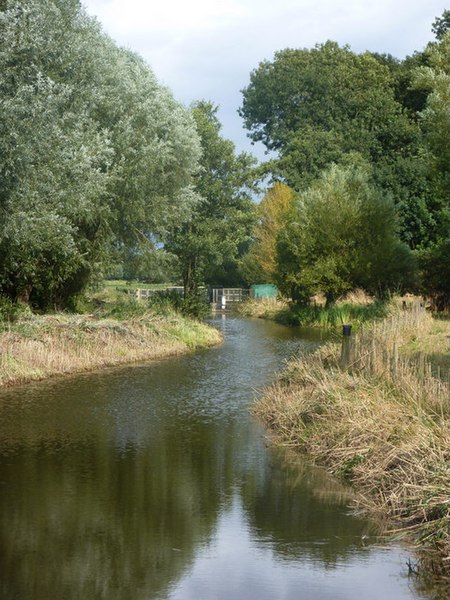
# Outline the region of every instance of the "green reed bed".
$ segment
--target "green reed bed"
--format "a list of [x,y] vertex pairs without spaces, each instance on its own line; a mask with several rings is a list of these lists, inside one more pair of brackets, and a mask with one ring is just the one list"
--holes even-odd
[[275,317],[277,321],[283,324],[295,326],[314,326],[326,328],[333,328],[343,324],[350,323],[356,325],[377,319],[380,319],[386,316],[387,306],[386,302],[376,301],[370,304],[366,304],[342,303],[333,305],[329,307],[317,305],[302,307],[294,307],[280,311]]

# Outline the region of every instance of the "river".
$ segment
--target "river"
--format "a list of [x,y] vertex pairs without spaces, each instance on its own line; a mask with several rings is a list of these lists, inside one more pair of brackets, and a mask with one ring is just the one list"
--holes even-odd
[[213,323],[224,331],[224,345],[193,354],[135,366],[55,379],[3,390],[0,394],[0,599],[5,600],[149,600],[153,599],[206,600],[299,600],[400,600],[426,598],[417,592],[407,574],[408,553],[399,546],[381,543],[376,525],[351,513],[351,493],[307,462],[268,445],[262,428],[249,414],[251,403],[262,386],[272,381],[284,360],[294,353],[313,349],[320,341],[320,332],[298,332],[269,322],[218,317]]

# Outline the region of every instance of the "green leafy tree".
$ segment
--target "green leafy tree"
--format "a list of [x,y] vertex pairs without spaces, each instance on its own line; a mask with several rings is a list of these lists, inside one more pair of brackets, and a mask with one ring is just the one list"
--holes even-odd
[[367,53],[356,54],[347,46],[341,47],[330,41],[311,49],[287,49],[276,53],[273,61],[265,61],[251,73],[249,85],[243,91],[243,104],[240,112],[253,140],[263,142],[269,150],[275,151],[279,155],[263,166],[264,171],[276,178],[281,178],[296,190],[303,190],[333,163],[346,165],[357,154],[372,165],[374,182],[393,197],[399,213],[401,237],[412,249],[435,240],[438,208],[423,156],[418,114],[425,106],[429,88],[411,88],[415,68],[428,64],[426,53],[419,53],[400,62],[392,56]]
[[250,83],[243,91],[243,103],[240,113],[253,141],[262,141],[268,149],[279,152],[279,159],[274,166],[294,189],[304,189],[325,168],[349,152],[358,152],[367,160],[377,163],[388,160],[403,148],[412,134],[409,122],[395,98],[389,69],[369,53],[355,54],[347,46],[341,47],[334,42],[329,41],[312,49],[287,49],[276,53],[274,60],[261,63],[250,75]]
[[437,17],[433,23],[432,30],[438,40],[442,40],[445,35],[450,28],[450,10],[444,10],[444,11],[441,17]]
[[340,295],[350,290],[361,287],[371,293],[382,295],[389,289],[407,286],[411,281],[414,270],[410,250],[399,241],[396,232],[396,217],[393,202],[370,184],[369,169],[358,166],[339,167],[335,165],[328,170],[307,190],[300,194],[288,225],[281,231],[278,240],[278,260],[277,279],[281,292],[300,304],[307,304],[311,296],[323,292],[329,305]]
[[236,265],[242,248],[250,238],[252,225],[254,221],[254,207],[251,198],[254,159],[250,155],[243,153],[236,155],[234,145],[231,141],[223,138],[220,133],[221,126],[217,116],[217,108],[209,102],[199,101],[192,108],[192,113],[195,120],[203,152],[198,173],[194,178],[195,207],[190,216],[171,232],[166,248],[179,258],[182,278],[186,298],[195,296],[200,283],[217,282],[217,275],[225,266]]
[[416,88],[429,90],[425,107],[419,114],[421,127],[429,165],[443,197],[448,201],[450,190],[450,120],[449,116],[450,96],[450,31],[442,35],[440,43],[436,44],[430,44],[426,52],[428,59],[428,66],[418,68],[415,72],[414,84]]
[[431,244],[422,246],[419,255],[421,265],[424,291],[435,298],[436,305],[441,309],[450,306],[450,147],[450,31],[442,31],[439,37],[441,41],[429,45],[426,51],[428,58],[428,66],[416,70],[415,85],[420,88],[426,88],[430,90],[424,110],[420,114],[420,122],[423,138],[425,159],[433,184],[433,190],[438,208],[436,229],[437,234]]

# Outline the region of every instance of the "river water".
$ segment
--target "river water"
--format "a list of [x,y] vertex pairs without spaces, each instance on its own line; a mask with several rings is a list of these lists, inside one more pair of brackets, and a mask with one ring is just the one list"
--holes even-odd
[[407,575],[408,553],[400,547],[380,544],[375,524],[351,515],[351,494],[322,471],[267,445],[262,427],[249,415],[249,408],[260,388],[273,379],[285,359],[296,352],[307,351],[320,343],[320,332],[298,332],[269,322],[218,317],[213,323],[225,332],[223,346],[189,355],[141,365],[51,380],[1,391],[0,398],[0,596],[2,600],[95,600],[206,599],[402,600],[422,598]]

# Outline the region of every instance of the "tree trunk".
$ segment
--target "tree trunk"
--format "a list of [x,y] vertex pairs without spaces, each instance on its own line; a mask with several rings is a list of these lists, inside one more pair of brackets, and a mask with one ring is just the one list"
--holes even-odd
[[195,296],[197,291],[196,270],[196,262],[195,257],[190,257],[187,261],[186,266],[183,277],[184,298],[185,300],[190,297]]

